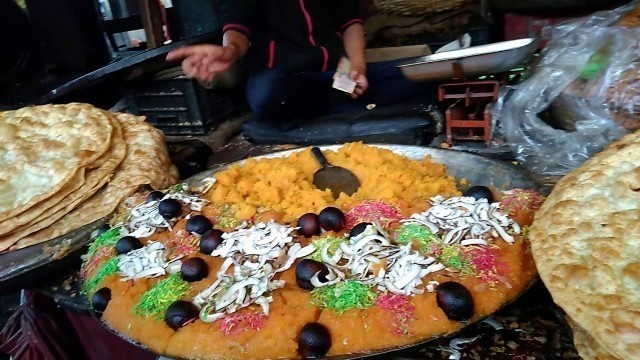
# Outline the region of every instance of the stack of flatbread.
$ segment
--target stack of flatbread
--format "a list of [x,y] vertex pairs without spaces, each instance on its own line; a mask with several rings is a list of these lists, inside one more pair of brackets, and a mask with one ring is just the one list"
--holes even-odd
[[135,192],[142,185],[149,185],[155,189],[165,188],[178,180],[177,170],[169,160],[163,134],[145,121],[144,117],[106,112],[87,104],[73,103],[65,105],[49,105],[29,107],[0,113],[0,252],[18,249],[55,238],[109,215],[123,199]]
[[640,131],[623,138],[592,158],[560,181],[537,213],[530,235],[533,252],[540,275],[558,305],[564,309],[574,333],[574,341],[581,356],[586,359],[608,360],[613,359],[640,359]]

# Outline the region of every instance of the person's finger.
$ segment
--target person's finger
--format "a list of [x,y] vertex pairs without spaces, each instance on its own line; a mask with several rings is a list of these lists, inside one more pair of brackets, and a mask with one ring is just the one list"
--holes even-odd
[[186,74],[188,78],[198,78],[199,71],[200,71],[198,67],[192,67],[190,71]]
[[208,72],[202,67],[200,67],[198,72],[196,76],[196,79],[199,81],[203,82],[207,82],[207,81],[211,74]]
[[226,62],[222,62],[218,61],[207,65],[207,71],[217,74],[228,70],[230,68],[231,64]]
[[222,47],[217,45],[204,44],[206,45],[194,45],[182,47],[171,51],[167,54],[166,59],[168,61],[173,61],[177,60],[184,59],[191,56],[206,56],[217,57],[221,56],[222,52]]
[[187,47],[182,47],[175,50],[170,51],[167,55],[166,57],[166,61],[175,61],[183,59],[188,57],[194,55],[198,54],[200,50],[198,48],[191,46],[185,46]]
[[192,61],[188,61],[188,59],[185,59],[182,63],[182,69],[185,75],[185,76],[190,77],[194,74],[194,70],[196,70],[196,64]]
[[193,65],[185,61],[183,61],[181,65],[183,73],[186,75],[184,76],[191,77],[189,76],[193,69]]
[[359,70],[355,69],[353,70],[351,70],[349,75],[352,80],[357,81],[360,76],[361,76],[361,72]]
[[182,65],[182,66],[184,73],[188,75],[193,73],[193,69],[196,68],[206,67],[207,66],[203,66],[202,62],[204,57],[201,55],[194,55],[188,57],[183,60]]
[[367,77],[362,76],[361,78],[357,80],[357,87],[359,87],[364,92],[368,90],[369,86],[368,82],[366,78]]
[[202,70],[203,66],[202,66],[198,63],[194,63],[190,66],[189,66],[185,72],[185,75],[190,78],[198,78],[200,73],[202,72]]

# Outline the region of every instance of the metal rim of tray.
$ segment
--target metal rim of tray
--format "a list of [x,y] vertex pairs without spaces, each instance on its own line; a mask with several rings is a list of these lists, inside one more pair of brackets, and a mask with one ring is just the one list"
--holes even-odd
[[36,271],[40,268],[53,262],[64,259],[68,255],[77,251],[89,242],[91,233],[107,222],[105,217],[60,237],[24,248],[2,254],[0,254],[0,284],[7,282],[15,282],[19,277],[22,282],[22,276],[26,276],[34,272],[32,275],[37,276]]
[[512,40],[489,44],[470,47],[465,49],[454,50],[430,55],[427,55],[403,64],[397,66],[400,68],[432,63],[462,59],[477,56],[496,54],[520,49],[531,45],[537,42],[540,38],[524,38],[522,39]]
[[[473,154],[451,150],[402,145],[368,144],[367,145],[390,150],[399,155],[406,156],[414,160],[420,160],[429,155],[434,162],[443,164],[447,166],[447,172],[455,177],[458,185],[464,187],[479,185],[491,186],[499,190],[518,187],[539,190],[540,186],[514,166],[500,161]],[[383,355],[423,345],[429,342],[453,336],[491,316],[517,300],[521,295],[525,293],[539,280],[535,275],[519,294],[503,304],[492,313],[468,323],[457,331],[417,341],[410,344],[364,352],[332,356],[324,358],[331,360],[348,360]],[[222,165],[205,171],[183,181],[190,185],[200,185],[202,181],[231,166],[238,164],[242,165],[246,163],[247,159]],[[155,353],[145,345],[126,336],[113,329],[110,325],[98,318],[98,320],[109,332],[126,341],[145,350]],[[308,148],[307,147],[286,150],[249,158],[255,160],[270,158],[284,157]],[[334,151],[345,145],[331,145],[329,146],[319,146],[322,151]],[[482,169],[487,175],[481,174],[473,175],[472,169]],[[468,185],[460,184],[461,179],[467,179]]]

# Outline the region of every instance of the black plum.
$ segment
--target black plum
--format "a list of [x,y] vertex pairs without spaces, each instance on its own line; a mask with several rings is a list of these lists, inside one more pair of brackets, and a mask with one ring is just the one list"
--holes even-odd
[[195,257],[186,260],[182,263],[181,268],[181,276],[185,281],[190,282],[194,282],[199,281],[207,277],[209,272],[208,265],[202,258]]
[[91,299],[91,303],[92,307],[96,312],[101,313],[105,311],[111,299],[111,291],[108,287],[103,287],[94,293]]
[[304,259],[298,263],[295,270],[296,276],[296,281],[299,287],[303,289],[310,290],[314,288],[310,281],[315,274],[319,272],[318,279],[323,282],[327,281],[326,277],[329,273],[328,268],[322,263],[314,260],[308,259]]
[[456,282],[444,282],[437,287],[436,294],[437,305],[442,309],[445,314],[450,320],[462,322],[470,319],[474,314],[474,301],[472,295],[468,289],[461,284]]
[[143,247],[143,246],[139,239],[131,236],[125,236],[118,240],[115,247],[117,254],[126,254],[133,250],[139,249]]
[[165,199],[159,202],[158,209],[159,213],[166,219],[171,219],[179,216],[182,212],[182,204],[178,200],[169,198],[171,199]]
[[488,187],[482,186],[476,186],[469,188],[464,194],[465,197],[472,197],[476,199],[477,200],[483,199],[487,199],[489,203],[493,203],[494,199],[493,193],[492,192]]
[[147,196],[146,201],[147,203],[153,201],[159,201],[163,199],[165,195],[163,192],[159,191],[151,191]]
[[186,223],[185,228],[188,232],[197,234],[201,235],[212,229],[213,225],[211,221],[206,217],[202,215],[196,215],[188,219]]
[[173,303],[169,306],[165,314],[165,320],[166,324],[174,330],[178,330],[180,328],[184,326],[198,317],[199,311],[197,307],[190,302],[181,300]]
[[367,226],[371,225],[373,224],[366,222],[362,222],[364,223],[360,223],[354,226],[349,233],[349,238],[351,238],[355,237],[359,235],[365,231]]
[[109,230],[111,228],[109,224],[104,224],[97,229],[96,236],[98,236],[104,233]]
[[200,252],[209,255],[214,251],[222,244],[223,240],[222,236],[224,233],[223,231],[216,229],[212,229],[201,235],[200,240],[199,246],[200,248]]
[[319,216],[319,221],[322,228],[328,231],[333,231],[337,232],[342,230],[345,226],[346,220],[344,213],[340,209],[333,207],[327,207],[320,212]]
[[308,238],[315,235],[319,235],[321,231],[319,219],[318,215],[314,213],[308,213],[303,215],[298,219],[297,224],[299,228],[298,233]]
[[304,357],[320,357],[325,355],[331,347],[332,343],[330,332],[324,325],[317,323],[307,323],[300,331],[297,338],[298,346],[298,353]]

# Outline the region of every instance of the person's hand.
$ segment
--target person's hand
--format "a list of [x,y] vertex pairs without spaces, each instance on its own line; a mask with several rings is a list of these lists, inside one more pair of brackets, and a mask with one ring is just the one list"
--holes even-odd
[[369,86],[368,81],[366,77],[366,70],[362,69],[352,69],[350,73],[351,78],[356,82],[356,87],[354,91],[351,95],[352,99],[356,99],[363,95],[367,90]]
[[166,61],[173,61],[182,60],[182,69],[187,77],[196,79],[201,82],[211,82],[216,74],[226,71],[237,61],[239,55],[234,46],[204,45],[193,45],[180,48],[172,51],[167,54]]

